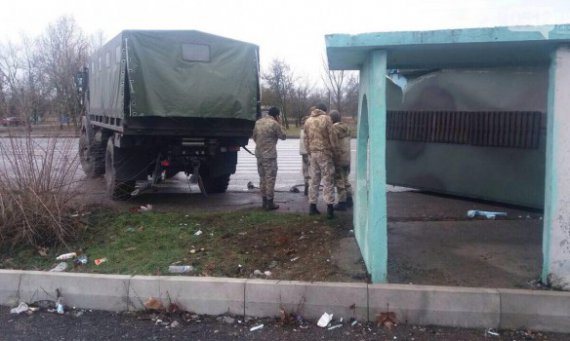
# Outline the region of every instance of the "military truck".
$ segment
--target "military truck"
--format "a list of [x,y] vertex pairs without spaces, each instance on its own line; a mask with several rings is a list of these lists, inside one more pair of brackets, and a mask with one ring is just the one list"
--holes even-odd
[[136,190],[137,179],[148,187],[182,171],[196,180],[205,193],[226,192],[231,174],[236,172],[237,152],[248,143],[257,116],[260,112],[259,51],[256,45],[196,31],[166,31],[128,30],[120,33],[91,56],[86,67],[77,75],[78,88],[84,112],[82,119],[79,143],[79,151],[82,168],[89,177],[105,176],[107,193],[114,199],[127,200]]

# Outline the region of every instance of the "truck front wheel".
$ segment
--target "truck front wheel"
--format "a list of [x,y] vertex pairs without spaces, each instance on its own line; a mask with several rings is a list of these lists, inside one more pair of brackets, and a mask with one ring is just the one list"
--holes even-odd
[[110,137],[108,140],[105,155],[105,171],[106,189],[109,196],[114,200],[126,200],[130,198],[136,184],[136,180],[122,178],[121,173],[121,167],[125,167],[126,158],[124,157],[125,152],[114,146],[113,137]]
[[97,144],[89,138],[86,131],[82,129],[79,141],[79,151],[80,161],[82,168],[85,173],[89,178],[93,178],[103,174],[105,172],[104,155],[105,151],[100,144]]

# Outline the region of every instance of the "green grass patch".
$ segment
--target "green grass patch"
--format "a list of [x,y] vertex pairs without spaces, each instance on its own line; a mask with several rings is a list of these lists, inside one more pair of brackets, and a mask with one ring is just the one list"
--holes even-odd
[[[344,231],[338,227],[339,222],[297,214],[268,212],[257,209],[239,211],[195,214],[151,212],[139,213],[116,213],[100,212],[92,214],[84,233],[74,245],[49,249],[46,256],[41,256],[37,250],[28,248],[14,249],[3,249],[0,258],[0,268],[36,270],[48,270],[60,262],[54,259],[58,254],[80,250],[88,256],[88,264],[72,268],[72,261],[68,261],[72,272],[81,272],[148,275],[168,274],[169,264],[192,265],[196,270],[188,275],[236,277],[249,277],[255,269],[273,271],[273,278],[281,278],[305,280],[323,280],[331,272],[318,264],[326,264],[335,241]],[[107,258],[107,262],[97,266],[93,261],[99,258]],[[290,262],[295,257],[304,258],[304,263]],[[311,269],[312,261],[317,262],[317,272]]]

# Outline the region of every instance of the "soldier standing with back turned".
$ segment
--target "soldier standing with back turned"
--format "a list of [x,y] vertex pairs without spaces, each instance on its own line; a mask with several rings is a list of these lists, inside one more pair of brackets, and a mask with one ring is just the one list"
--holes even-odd
[[327,218],[331,219],[334,218],[334,209],[333,205],[335,201],[334,189],[333,184],[334,179],[333,150],[334,144],[332,130],[332,123],[331,119],[326,113],[327,107],[321,103],[311,113],[304,125],[304,136],[305,146],[310,156],[310,184],[309,191],[310,215],[320,214],[316,206],[318,199],[319,186],[322,178],[324,187],[323,192],[325,202],[327,205]]
[[275,107],[271,107],[267,116],[263,117],[256,122],[253,133],[253,139],[256,144],[255,155],[257,159],[257,164],[260,181],[260,189],[263,202],[262,207],[268,210],[274,210],[280,207],[274,204],[274,190],[277,172],[278,168],[277,163],[277,156],[276,145],[278,139],[286,140],[286,132],[281,123],[280,116],[280,110]]
[[335,170],[334,182],[337,190],[338,200],[338,204],[334,206],[334,209],[340,211],[345,211],[348,207],[352,207],[353,203],[352,198],[352,188],[349,179],[351,156],[350,140],[351,138],[349,127],[341,121],[341,114],[336,110],[331,110],[330,115],[333,125],[333,140],[335,141],[336,145],[333,152],[333,159]]

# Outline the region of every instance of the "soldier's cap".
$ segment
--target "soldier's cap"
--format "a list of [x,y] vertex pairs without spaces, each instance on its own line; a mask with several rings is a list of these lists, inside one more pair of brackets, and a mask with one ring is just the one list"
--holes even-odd
[[333,123],[340,122],[341,118],[341,117],[340,113],[336,110],[331,110],[329,114]]
[[327,112],[327,106],[323,103],[319,103],[316,105],[316,109],[318,109],[324,112]]
[[275,117],[279,115],[280,114],[280,110],[276,107],[271,107],[268,112],[269,115]]

